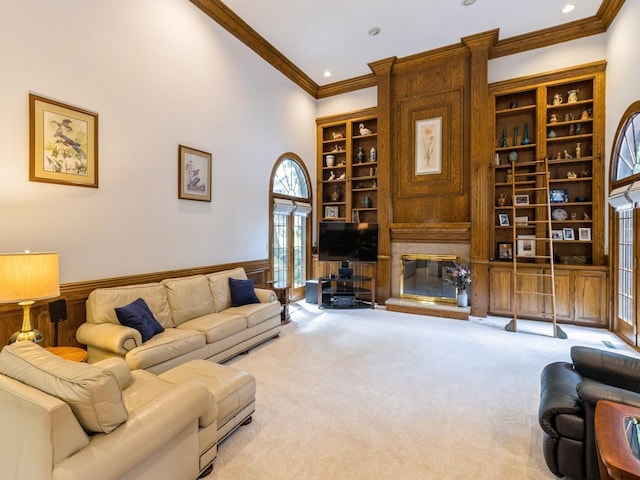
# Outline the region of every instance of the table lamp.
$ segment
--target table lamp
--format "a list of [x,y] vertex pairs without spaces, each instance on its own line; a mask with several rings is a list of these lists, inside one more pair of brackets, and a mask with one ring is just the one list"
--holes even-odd
[[43,337],[41,332],[31,327],[30,308],[37,300],[52,298],[60,295],[59,282],[59,271],[58,254],[54,252],[40,253],[23,252],[25,253],[16,253],[0,254],[0,303],[18,303],[23,309],[23,323],[20,331],[13,334],[10,339],[9,344],[18,341],[32,341],[37,343],[41,341]]

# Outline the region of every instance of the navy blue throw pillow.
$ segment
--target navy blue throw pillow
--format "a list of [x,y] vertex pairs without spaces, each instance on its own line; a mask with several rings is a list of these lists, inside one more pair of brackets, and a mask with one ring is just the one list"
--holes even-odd
[[127,306],[121,307],[116,307],[115,311],[118,319],[121,324],[138,330],[141,334],[143,343],[150,339],[155,335],[164,331],[162,325],[156,320],[147,304],[142,298],[139,298]]
[[232,307],[236,307],[248,304],[259,303],[261,302],[257,297],[254,290],[254,283],[252,279],[244,280],[229,278],[229,284],[231,293]]

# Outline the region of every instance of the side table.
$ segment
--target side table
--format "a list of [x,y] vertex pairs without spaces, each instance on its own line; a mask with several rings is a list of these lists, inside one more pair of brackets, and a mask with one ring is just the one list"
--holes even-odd
[[60,357],[64,359],[73,361],[78,362],[86,362],[88,358],[88,352],[82,348],[74,347],[47,347],[46,349],[51,353]]
[[268,284],[262,284],[256,285],[257,288],[261,288],[271,290],[275,293],[278,300],[281,304],[281,324],[284,325],[290,323],[289,304],[290,303],[289,286],[281,287],[277,287],[272,284],[266,283]]
[[640,461],[638,450],[634,453],[629,440],[632,436],[637,436],[634,423],[640,418],[640,408],[630,406],[609,401],[598,401],[596,405],[595,418],[595,437],[601,480],[640,480]]

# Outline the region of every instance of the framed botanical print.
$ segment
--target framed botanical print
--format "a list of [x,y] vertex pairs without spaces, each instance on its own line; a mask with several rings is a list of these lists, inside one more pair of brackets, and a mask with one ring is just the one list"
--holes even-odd
[[87,110],[29,93],[29,124],[30,152],[29,177],[30,181],[62,184],[98,188],[98,114]]

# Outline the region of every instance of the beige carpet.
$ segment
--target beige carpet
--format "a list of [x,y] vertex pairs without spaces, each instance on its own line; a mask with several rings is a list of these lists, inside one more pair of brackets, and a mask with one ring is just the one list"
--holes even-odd
[[508,318],[471,318],[470,322],[376,310],[318,310],[316,306],[303,302],[292,305],[292,322],[284,328],[280,337],[226,363],[254,374],[258,390],[253,424],[241,428],[221,445],[209,480],[371,479],[555,479],[544,464],[541,449],[541,431],[537,423],[540,370],[551,361],[568,360],[571,345],[587,345],[605,349],[602,340],[610,341],[618,351],[635,355],[621,340],[605,330],[563,326],[569,340],[552,339],[550,324],[520,320],[518,334],[504,331]]

